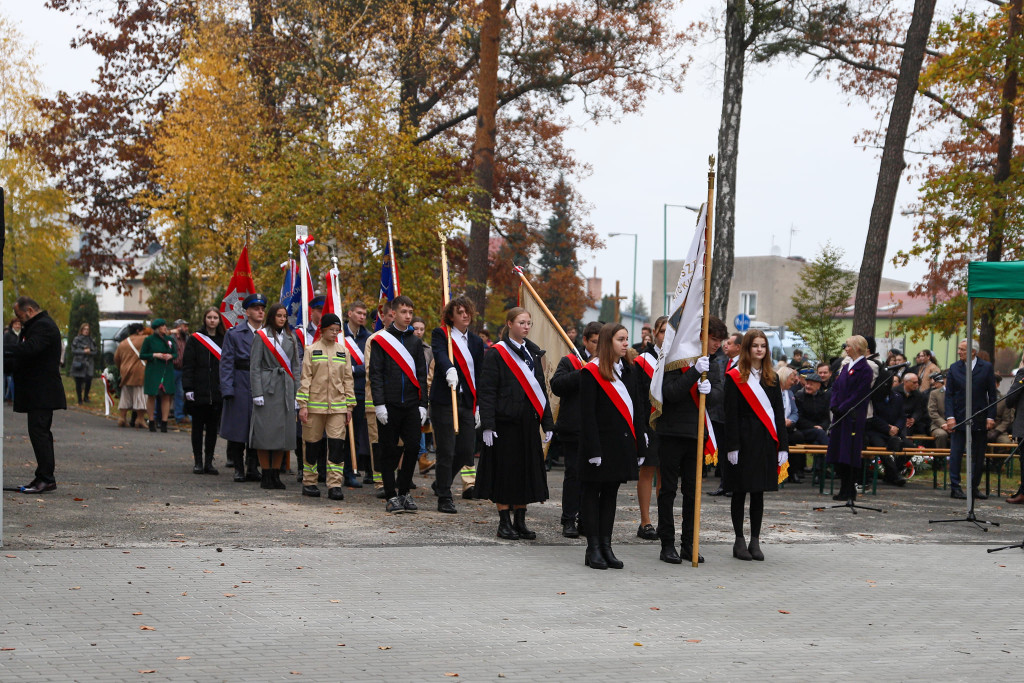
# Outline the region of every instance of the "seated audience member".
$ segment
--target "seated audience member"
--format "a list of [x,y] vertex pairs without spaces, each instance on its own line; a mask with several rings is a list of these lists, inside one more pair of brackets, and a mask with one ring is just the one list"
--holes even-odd
[[931,388],[931,375],[941,372],[936,359],[931,351],[926,349],[919,352],[915,357],[915,365],[911,366],[910,371],[918,376],[920,383],[919,389],[923,394],[927,394]]
[[822,387],[823,390],[829,390],[832,386],[834,378],[831,366],[828,362],[820,361],[817,365],[815,372],[821,379]]
[[927,410],[930,432],[934,439],[934,447],[945,449],[949,447],[949,437],[950,433],[945,416],[945,373],[933,373],[930,377],[931,388],[928,399]]
[[903,375],[901,386],[897,389],[903,393],[903,412],[906,420],[905,425],[905,431],[906,435],[927,434],[929,430],[926,399],[919,389],[920,382],[916,373],[908,372]]
[[[803,443],[803,438],[797,428],[797,422],[799,415],[794,395],[792,389],[796,382],[797,372],[790,367],[784,366],[778,370],[779,381],[783,400],[783,409],[787,431],[788,443],[791,445]],[[789,456],[789,480],[794,483],[802,483],[804,470],[806,465],[806,458],[804,454],[794,453]]]
[[[995,425],[992,429],[987,430],[987,442],[1004,444],[1011,443],[1010,436],[1015,415],[1015,408],[1008,405],[1008,401],[1000,401],[997,406]],[[1003,393],[998,390],[998,386],[1002,378],[999,372],[995,372],[998,398],[1003,398]]]
[[901,452],[904,447],[904,433],[906,419],[903,413],[903,392],[894,388],[887,392],[879,391],[871,401],[873,415],[867,419],[865,430],[865,446],[886,448],[890,453],[880,456],[885,468],[884,481],[897,486],[905,486],[906,480],[900,475],[900,469],[890,452]]

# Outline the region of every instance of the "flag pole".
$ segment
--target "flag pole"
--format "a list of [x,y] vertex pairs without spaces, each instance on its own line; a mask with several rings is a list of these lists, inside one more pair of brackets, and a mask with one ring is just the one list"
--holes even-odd
[[[296,240],[299,245],[299,265],[300,287],[300,296],[301,300],[299,309],[302,315],[302,319],[303,329],[302,328],[303,339],[305,339],[306,329],[309,323],[309,313],[308,304],[311,292],[308,291],[308,281],[309,277],[308,268],[308,250],[304,240],[308,239],[308,227],[303,225],[296,225]],[[302,258],[304,254],[307,258]]]
[[567,345],[577,357],[583,360],[578,351],[563,329],[539,295],[526,278],[520,267],[515,267],[514,270],[520,278],[523,284],[540,306],[546,316],[561,336]]
[[[449,298],[449,277],[446,253],[446,245],[444,236],[439,232],[438,234],[441,245],[442,298],[442,326],[447,327],[447,348],[449,361],[454,365],[453,344],[451,327],[446,324],[443,311],[447,307]],[[454,431],[456,435],[459,433],[459,425],[457,403],[457,393],[455,388],[451,388],[451,396],[452,412]]]
[[[712,223],[715,180],[715,158],[712,154],[709,158],[707,203],[705,224],[703,313],[701,342],[702,356],[708,356],[708,331],[710,312],[710,286],[712,267]],[[705,425],[706,417],[706,394],[700,393],[698,401],[698,424],[694,512],[693,545],[691,553],[692,567],[697,568],[699,561],[699,538],[701,507],[702,479],[704,460]],[[701,374],[701,381],[707,380],[707,372]]]

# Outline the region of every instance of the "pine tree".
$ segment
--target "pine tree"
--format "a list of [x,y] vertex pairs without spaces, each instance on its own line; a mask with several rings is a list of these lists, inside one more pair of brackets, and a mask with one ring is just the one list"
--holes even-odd
[[791,298],[797,313],[787,324],[804,338],[820,359],[826,360],[838,354],[842,340],[842,326],[837,318],[842,313],[854,291],[856,280],[854,274],[843,268],[841,262],[844,252],[827,242],[817,257],[801,269],[800,282]]
[[539,264],[541,279],[546,282],[550,280],[554,271],[561,268],[568,268],[574,272],[578,266],[575,243],[571,236],[573,228],[573,220],[571,212],[572,192],[565,179],[561,174],[553,190],[553,214],[550,218],[540,246]]

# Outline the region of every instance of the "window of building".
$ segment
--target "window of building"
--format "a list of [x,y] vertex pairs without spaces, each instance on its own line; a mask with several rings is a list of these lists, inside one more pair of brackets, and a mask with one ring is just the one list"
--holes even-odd
[[756,318],[757,308],[757,291],[740,291],[740,309],[742,313],[744,313],[752,318]]

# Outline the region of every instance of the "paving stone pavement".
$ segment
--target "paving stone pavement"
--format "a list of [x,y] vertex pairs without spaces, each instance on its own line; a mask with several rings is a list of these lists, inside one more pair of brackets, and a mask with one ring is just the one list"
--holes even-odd
[[1019,591],[1024,559],[1020,551],[990,555],[977,546],[772,544],[764,564],[734,561],[726,544],[706,547],[708,562],[698,569],[662,564],[648,546],[622,546],[625,571],[585,569],[580,548],[536,546],[260,549],[256,550],[174,549],[12,551],[0,558],[3,589],[0,599],[0,678],[6,681],[270,681],[274,680],[419,681],[464,680],[468,681],[867,680],[1018,680],[1022,657]]

